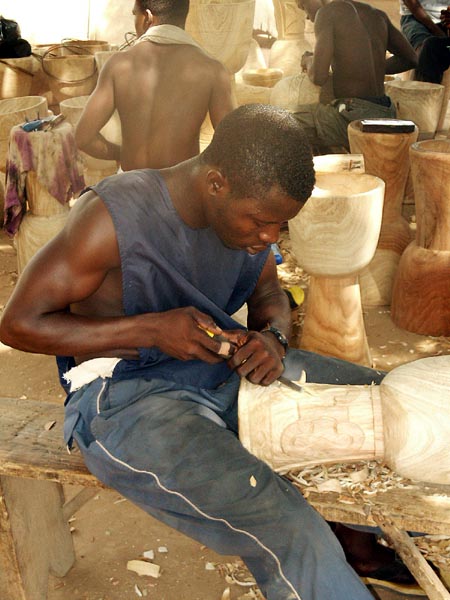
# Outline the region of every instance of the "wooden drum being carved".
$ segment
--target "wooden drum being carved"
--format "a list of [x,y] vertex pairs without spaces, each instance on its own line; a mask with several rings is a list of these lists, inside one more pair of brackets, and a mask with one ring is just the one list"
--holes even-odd
[[401,257],[393,289],[391,315],[394,322],[400,327],[422,335],[450,336],[450,139],[420,141],[412,145],[410,151],[411,168],[416,202],[416,215],[417,225],[415,241],[411,242]]
[[363,319],[358,274],[371,260],[375,251],[380,231],[385,183],[377,177],[363,173],[317,173],[316,185],[310,198],[297,216],[289,222],[289,230],[294,254],[301,267],[311,276],[303,330],[300,345],[305,349],[367,365],[371,363]]
[[404,477],[439,484],[450,484],[450,451],[448,445],[450,434],[450,355],[423,359],[400,366],[389,373],[379,386],[333,385],[305,383],[301,392],[294,391],[278,382],[268,387],[253,385],[243,378],[239,393],[239,436],[242,443],[250,452],[266,462],[276,471],[282,472],[311,465],[368,460],[383,460],[392,469]]

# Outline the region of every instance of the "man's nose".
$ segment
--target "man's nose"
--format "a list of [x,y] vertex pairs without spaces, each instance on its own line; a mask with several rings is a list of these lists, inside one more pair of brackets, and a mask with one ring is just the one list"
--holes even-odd
[[270,244],[278,242],[280,231],[280,224],[274,224],[263,228],[265,229],[261,231],[259,236],[261,241],[262,241],[266,244]]

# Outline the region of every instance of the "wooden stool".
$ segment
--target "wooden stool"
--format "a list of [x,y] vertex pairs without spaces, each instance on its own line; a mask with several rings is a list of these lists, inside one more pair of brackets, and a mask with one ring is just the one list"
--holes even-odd
[[0,100],[0,171],[5,172],[10,133],[12,128],[16,125],[23,123],[27,120],[32,120],[46,117],[48,113],[48,107],[46,98],[41,96],[24,96]]
[[411,144],[417,140],[418,134],[417,125],[412,133],[378,133],[362,131],[361,121],[354,121],[348,125],[348,133],[350,148],[353,153],[360,153],[364,155],[365,168],[366,172],[379,177],[386,183],[382,222],[380,236],[375,254],[371,262],[360,274],[360,281],[362,301],[363,305],[371,306],[390,305],[391,299],[393,282],[400,257],[404,250],[411,240],[411,232],[408,224],[402,215],[402,206],[405,188],[409,171],[409,149]]
[[297,216],[288,222],[293,251],[299,264],[311,276],[303,330],[300,345],[305,349],[367,365],[372,364],[363,320],[358,274],[371,260],[375,251],[381,225],[384,188],[384,182],[377,177],[365,174],[343,172],[339,173],[317,173],[316,185],[310,198]]
[[413,144],[410,151],[411,168],[416,202],[416,215],[417,225],[415,241],[411,242],[401,257],[393,289],[391,315],[394,322],[400,327],[419,334],[426,335],[445,336],[450,335],[450,139],[421,141]]
[[72,127],[70,123],[64,122],[51,130],[26,132],[19,125],[11,129],[6,178],[6,189],[8,204],[5,208],[6,228],[10,235],[14,235],[17,252],[18,270],[20,274],[25,266],[36,252],[62,229],[68,216],[69,208],[68,201],[85,187],[81,164],[79,160]]
[[385,89],[387,94],[395,105],[397,110],[397,118],[402,119],[411,120],[415,122],[419,130],[419,139],[429,139],[435,136],[441,112],[444,95],[444,86],[439,84],[417,81],[408,80],[404,81],[396,79],[385,83]]

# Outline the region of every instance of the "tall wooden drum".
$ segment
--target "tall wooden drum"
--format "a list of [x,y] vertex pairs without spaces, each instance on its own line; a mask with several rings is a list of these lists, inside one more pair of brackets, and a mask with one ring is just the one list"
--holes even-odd
[[450,139],[418,141],[410,147],[411,168],[416,204],[416,218],[417,222],[416,237],[406,249],[400,261],[393,289],[391,312],[392,319],[400,327],[422,335],[450,336]]
[[417,140],[418,134],[417,125],[412,133],[400,133],[394,132],[384,133],[363,131],[361,121],[354,121],[348,125],[348,134],[351,152],[363,154],[366,172],[379,177],[385,182],[385,194],[380,235],[374,256],[370,264],[360,272],[360,285],[363,306],[371,306],[390,305],[394,278],[401,255],[411,240],[412,235],[408,224],[402,215],[402,207],[405,189],[409,171],[409,149],[411,144]]
[[377,177],[363,173],[335,173],[317,173],[315,189],[304,207],[295,218],[289,221],[289,230],[294,254],[299,264],[310,276],[310,284],[308,292],[305,317],[300,346],[305,349],[371,366],[371,359],[366,336],[362,310],[358,274],[371,260],[375,251],[380,231],[385,183]]

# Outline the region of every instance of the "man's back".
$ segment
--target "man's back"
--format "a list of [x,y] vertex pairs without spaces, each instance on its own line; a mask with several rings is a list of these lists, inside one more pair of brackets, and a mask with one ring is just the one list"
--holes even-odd
[[[121,163],[124,170],[143,167],[162,168],[182,161],[199,153],[199,131],[211,104],[213,108],[211,117],[214,126],[228,110],[221,111],[220,98],[214,98],[229,82],[229,75],[218,62],[206,56],[198,48],[182,45],[162,45],[144,41],[127,52],[111,65],[115,104],[122,123],[122,141]],[[222,82],[223,86],[216,86],[218,80]]]
[[[197,47],[186,44],[157,43],[147,40],[142,40],[130,49],[112,56],[102,69],[97,86],[90,98],[78,125],[76,134],[79,147],[97,158],[114,158],[120,160],[122,170],[141,168],[162,168],[170,166],[198,154],[200,128],[209,110],[212,125],[216,126],[224,116],[234,108],[231,90],[230,75],[221,63],[210,57]],[[122,133],[122,144],[120,151],[101,143],[101,138],[98,134],[116,108],[120,116]]]
[[405,52],[404,45],[406,41],[392,24],[385,13],[366,4],[349,0],[335,0],[319,9],[315,18],[316,45],[315,52],[315,60],[319,70],[325,71],[331,65],[333,72],[333,82],[335,97],[378,97],[384,95],[384,77],[386,70],[386,51],[400,55]]

